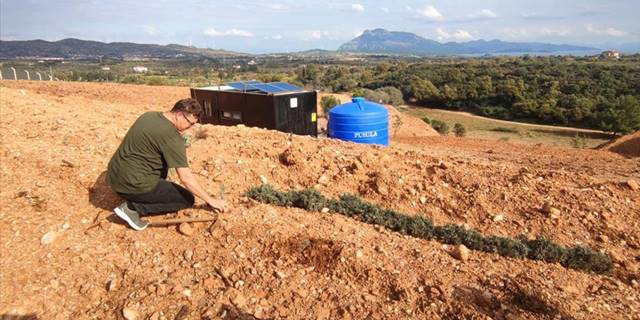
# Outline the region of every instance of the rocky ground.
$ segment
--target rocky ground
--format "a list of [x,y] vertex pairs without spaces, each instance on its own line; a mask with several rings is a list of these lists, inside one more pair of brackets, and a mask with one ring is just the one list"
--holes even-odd
[[[191,166],[210,193],[223,197],[234,206],[213,222],[133,231],[110,213],[120,201],[103,182],[105,166],[132,122],[145,110],[164,110],[190,93],[186,88],[79,83],[0,81],[1,182],[0,195],[0,316],[33,316],[43,319],[199,319],[203,318],[282,319],[640,319],[640,187],[640,159],[602,150],[564,149],[481,140],[397,133],[388,149],[325,139],[317,139],[252,128],[203,125],[188,152]],[[442,243],[407,237],[335,214],[312,212],[257,203],[243,196],[244,191],[265,182],[285,190],[314,186],[325,195],[335,197],[346,192],[404,213],[429,217],[437,223],[465,224],[483,233],[514,237],[544,235],[565,246],[583,244],[610,254],[616,266],[611,274],[595,275],[552,264],[473,251],[461,255]],[[213,213],[195,207],[170,217],[208,217]],[[540,210],[546,204],[555,210]],[[167,216],[150,217],[155,222]]]

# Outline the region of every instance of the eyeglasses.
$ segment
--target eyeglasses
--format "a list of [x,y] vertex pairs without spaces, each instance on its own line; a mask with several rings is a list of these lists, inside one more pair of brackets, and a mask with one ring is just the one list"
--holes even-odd
[[193,122],[190,120],[189,119],[185,114],[186,113],[182,113],[182,115],[186,121],[191,125],[189,126],[192,126],[197,123],[197,119],[195,122]]

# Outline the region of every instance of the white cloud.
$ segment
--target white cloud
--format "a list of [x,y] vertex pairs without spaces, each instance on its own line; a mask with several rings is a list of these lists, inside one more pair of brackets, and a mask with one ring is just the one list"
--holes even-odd
[[434,7],[430,5],[418,10],[418,14],[422,17],[429,19],[427,20],[440,21],[444,19],[443,15]]
[[277,35],[269,36],[264,36],[263,38],[267,40],[279,40],[283,39],[283,36],[279,34],[275,34]]
[[452,35],[453,39],[461,41],[465,41],[473,39],[473,36],[468,32],[464,30],[460,29],[459,29]]
[[266,3],[262,4],[258,4],[269,9],[277,11],[286,11],[290,9],[290,7],[289,6],[284,4],[270,3]]
[[569,28],[550,28],[547,27],[543,28],[504,28],[499,31],[499,33],[503,34],[510,38],[514,38],[519,39],[524,38],[547,37],[551,36],[556,37],[566,37],[570,36],[574,34],[573,30]]
[[365,9],[363,5],[361,4],[352,4],[351,7],[351,9],[357,12],[364,12]]
[[540,33],[550,36],[557,36],[564,37],[569,36],[573,34],[573,30],[565,28],[559,29],[542,28],[541,30],[540,28]]
[[157,35],[160,33],[158,29],[153,26],[149,25],[145,25],[144,27],[143,25],[144,31],[147,35],[151,35],[152,36]]
[[590,24],[586,24],[585,28],[588,32],[593,33],[599,35],[604,35],[616,37],[622,37],[628,34],[627,33],[627,32],[610,27],[605,29],[596,29]]
[[606,29],[606,34],[611,36],[620,37],[627,35],[627,32],[613,28],[612,29],[611,27]]
[[532,13],[524,13],[520,15],[520,17],[526,20],[558,20],[566,18],[560,15],[544,15],[534,12],[530,12]]
[[499,17],[491,10],[489,9],[483,9],[479,11],[468,15],[466,15],[470,18],[475,19],[490,19]]
[[530,33],[528,29],[524,28],[504,28],[499,32],[509,37],[513,38],[524,37],[530,36]]
[[467,31],[461,29],[457,29],[453,34],[447,33],[444,29],[440,28],[436,28],[437,39],[442,41],[445,40],[452,40],[465,41],[472,40],[473,36]]
[[203,34],[209,36],[214,37],[229,36],[248,37],[252,37],[254,36],[251,32],[243,30],[233,29],[219,31],[213,28],[210,28],[203,31]]
[[380,10],[386,13],[389,13],[389,8],[383,7],[379,9],[382,9]]
[[314,30],[310,32],[310,37],[313,39],[321,39],[321,38],[329,36],[329,32],[325,30]]
[[446,32],[441,28],[437,28],[436,31],[437,35],[437,39],[440,40],[445,40],[450,38],[450,34]]

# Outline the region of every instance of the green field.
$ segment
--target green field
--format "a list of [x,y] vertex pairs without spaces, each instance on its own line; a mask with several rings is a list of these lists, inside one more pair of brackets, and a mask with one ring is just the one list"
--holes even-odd
[[[546,126],[526,124],[514,122],[508,122],[443,110],[412,106],[402,106],[398,109],[419,118],[426,117],[446,122],[453,129],[455,123],[460,123],[466,128],[466,137],[508,141],[520,143],[535,144],[542,143],[542,144],[565,147],[592,148],[608,141],[612,137],[609,134],[597,131]],[[452,131],[449,135],[453,135]]]

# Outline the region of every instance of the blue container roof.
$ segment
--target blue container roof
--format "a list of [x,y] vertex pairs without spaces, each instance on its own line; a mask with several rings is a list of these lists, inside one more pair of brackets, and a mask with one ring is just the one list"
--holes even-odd
[[388,114],[388,110],[383,106],[377,103],[365,100],[363,97],[354,97],[350,103],[346,103],[332,108],[329,112],[330,118],[331,115],[354,116],[364,115],[381,114]]

